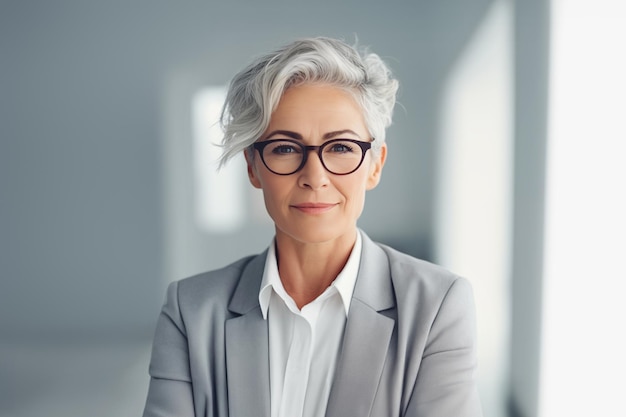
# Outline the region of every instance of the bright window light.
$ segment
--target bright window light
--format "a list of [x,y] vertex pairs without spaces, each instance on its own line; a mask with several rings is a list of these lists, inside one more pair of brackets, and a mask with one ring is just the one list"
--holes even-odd
[[221,153],[221,149],[218,145],[221,141],[223,135],[218,122],[222,106],[226,96],[226,87],[207,87],[198,92],[193,98],[192,109],[194,142],[193,153],[195,184],[195,214],[197,223],[201,229],[211,232],[225,233],[233,231],[243,226],[246,214],[245,209],[245,170],[241,156],[236,157],[219,171],[217,161]]
[[626,3],[619,0],[612,1],[554,0],[552,4],[551,54],[546,213],[546,230],[540,395],[539,417],[569,416],[626,416],[625,384],[626,365],[626,167]]
[[466,277],[473,283],[477,309],[479,362],[478,383],[485,416],[505,416],[508,374],[509,285],[512,182],[512,112],[512,9],[510,1],[498,0],[493,3],[448,75],[442,98],[439,147],[437,196],[436,249],[437,262]]

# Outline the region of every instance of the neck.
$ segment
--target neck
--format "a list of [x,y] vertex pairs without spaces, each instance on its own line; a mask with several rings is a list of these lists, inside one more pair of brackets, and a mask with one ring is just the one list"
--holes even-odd
[[325,291],[335,279],[344,267],[356,242],[356,228],[354,232],[328,242],[318,243],[305,243],[295,240],[291,237],[277,232],[276,239],[278,266],[281,281],[286,291],[292,298],[300,309],[315,299]]

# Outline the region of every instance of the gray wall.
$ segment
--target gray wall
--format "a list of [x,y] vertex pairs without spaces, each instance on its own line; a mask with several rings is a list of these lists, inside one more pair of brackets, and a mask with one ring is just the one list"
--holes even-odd
[[544,196],[547,124],[549,49],[549,4],[543,0],[516,1],[515,46],[516,74],[514,176],[514,205],[512,272],[511,392],[510,403],[512,416],[536,416],[538,411],[538,392],[540,361],[540,341],[543,262]]
[[[378,239],[397,245],[414,254],[428,257],[432,215],[434,123],[438,89],[442,76],[478,20],[489,1],[416,2],[391,5],[378,2],[346,1],[338,3],[248,2],[229,3],[144,1],[140,2],[90,2],[65,0],[53,2],[2,2],[0,16],[1,161],[2,212],[0,217],[3,289],[0,293],[1,328],[4,333],[113,331],[132,332],[151,327],[161,302],[163,257],[162,126],[163,93],[170,79],[180,73],[206,71],[206,84],[224,84],[249,58],[297,36],[323,35],[355,39],[387,58],[402,84],[395,124],[389,132],[390,155],[382,185],[371,194],[361,225]],[[211,255],[218,261],[243,255],[233,246]]]
[[[435,146],[440,91],[445,75],[492,0],[452,0],[401,2],[347,1],[290,2],[281,0],[224,2],[200,1],[1,1],[0,7],[0,339],[68,335],[77,336],[123,334],[151,335],[161,302],[167,251],[164,181],[167,176],[164,151],[166,97],[173,79],[188,76],[200,84],[223,84],[252,57],[298,36],[327,35],[367,44],[389,62],[402,85],[394,123],[388,133],[390,154],[381,185],[371,193],[360,225],[376,239],[423,258],[430,258],[432,237]],[[521,415],[533,416],[536,411],[536,387],[538,364],[538,340],[545,131],[547,8],[545,0],[516,1],[516,86],[515,229],[513,263],[513,332],[512,403]],[[211,263],[221,264],[261,248],[266,236],[255,236],[252,245],[218,237],[206,255]]]

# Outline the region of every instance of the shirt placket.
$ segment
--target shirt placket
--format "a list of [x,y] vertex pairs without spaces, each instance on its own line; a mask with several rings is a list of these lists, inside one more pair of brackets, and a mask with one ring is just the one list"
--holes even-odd
[[287,398],[283,395],[279,416],[284,417],[302,416],[308,382],[313,340],[312,328],[308,321],[303,317],[299,315],[294,315],[293,320],[293,329],[291,342],[285,371],[284,386],[283,392],[290,392],[293,394]]

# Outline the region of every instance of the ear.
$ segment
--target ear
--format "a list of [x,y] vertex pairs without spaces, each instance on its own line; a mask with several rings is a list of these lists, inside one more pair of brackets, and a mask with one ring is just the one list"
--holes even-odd
[[246,161],[247,169],[249,180],[253,187],[260,189],[262,188],[256,168],[255,164],[254,155],[250,152],[244,149],[243,153]]
[[370,190],[376,187],[380,181],[381,176],[383,167],[385,163],[387,154],[387,147],[385,143],[383,143],[378,153],[378,155],[373,157],[372,164],[370,171],[368,176],[366,189]]

